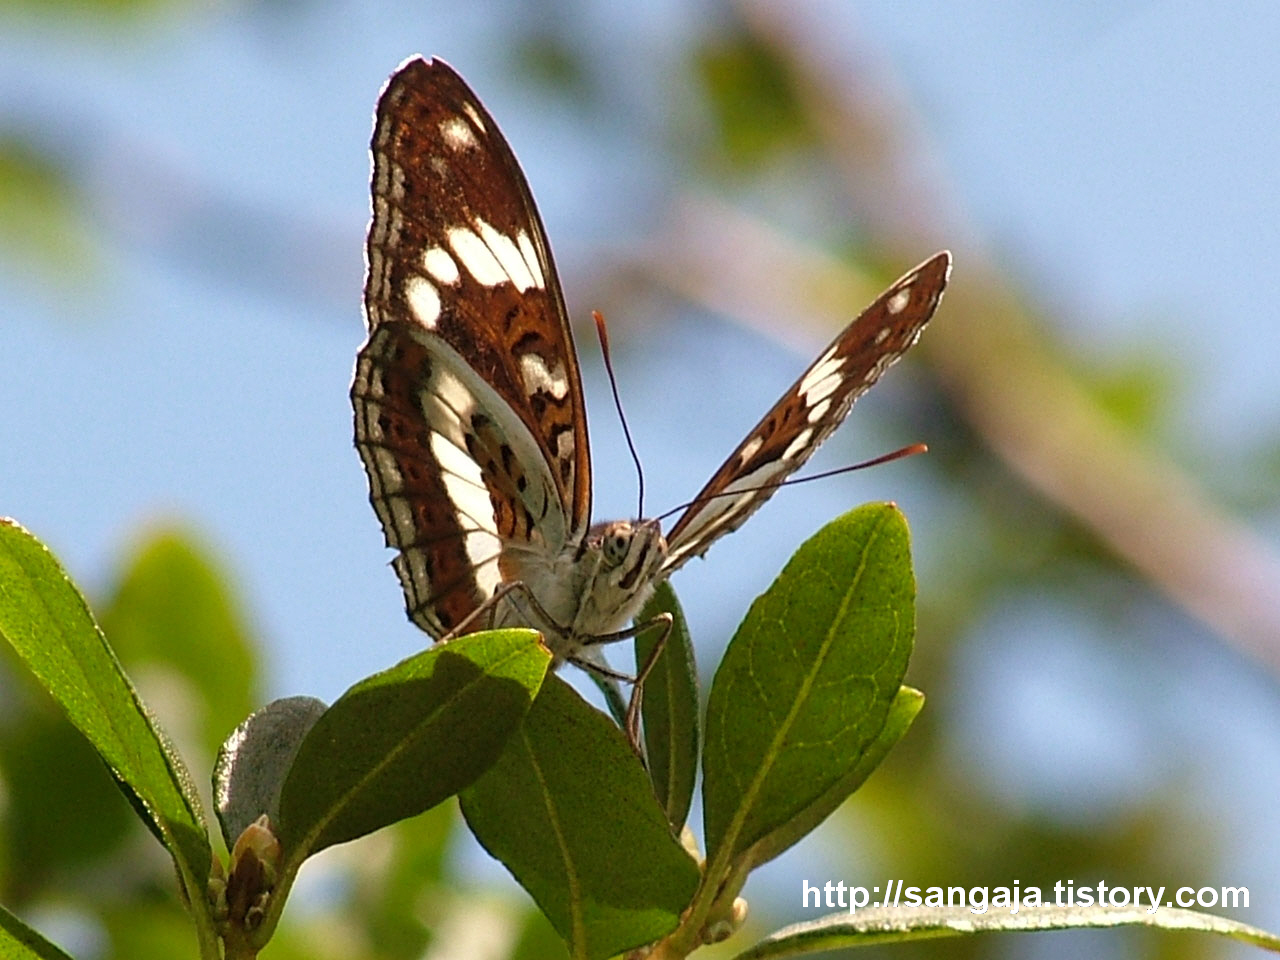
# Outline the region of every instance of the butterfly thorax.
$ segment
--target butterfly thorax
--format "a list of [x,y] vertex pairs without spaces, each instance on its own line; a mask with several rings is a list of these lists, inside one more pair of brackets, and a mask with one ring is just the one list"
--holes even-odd
[[628,626],[651,595],[658,581],[668,550],[658,521],[620,521],[595,523],[577,543],[570,543],[547,565],[545,555],[521,550],[504,551],[502,566],[505,580],[521,580],[540,608],[535,610],[522,591],[512,592],[501,602],[495,615],[495,626],[528,625],[542,630],[557,662],[575,658],[582,648]]

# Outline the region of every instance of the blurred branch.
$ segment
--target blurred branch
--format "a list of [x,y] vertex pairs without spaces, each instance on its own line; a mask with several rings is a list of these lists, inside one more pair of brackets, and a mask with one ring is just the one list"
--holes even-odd
[[[1180,468],[1123,430],[1073,379],[1036,334],[1038,323],[994,266],[977,261],[966,245],[941,314],[924,339],[924,352],[959,412],[996,455],[1042,496],[1077,519],[1181,607],[1242,650],[1280,672],[1280,561],[1268,545],[1228,515]],[[659,281],[694,301],[777,332],[779,316],[822,328],[811,339],[818,342],[864,306],[879,289],[851,266],[795,245],[764,224],[705,201],[688,200],[657,246],[663,253],[650,265]],[[940,246],[937,189],[914,177],[921,167],[901,152],[904,138],[892,129],[910,111],[885,109],[884,97],[851,87],[807,33],[795,5],[744,1],[738,6],[753,32],[791,66],[807,109],[819,123],[829,157],[844,177],[847,193],[874,236],[888,238],[885,249],[904,270]],[[911,171],[909,183],[895,178],[899,171]]]
[[944,177],[923,126],[915,123],[917,111],[904,93],[894,88],[889,68],[879,69],[870,51],[856,49],[852,60],[847,36],[833,36],[820,24],[821,10],[808,11],[803,0],[779,3],[768,0],[737,0],[736,7],[757,43],[766,46],[788,69],[797,99],[819,138],[824,160],[840,179],[854,221],[876,238],[876,246],[893,260],[921,260],[942,235],[954,244],[957,232],[964,229],[966,241],[973,236],[948,194],[937,187]]

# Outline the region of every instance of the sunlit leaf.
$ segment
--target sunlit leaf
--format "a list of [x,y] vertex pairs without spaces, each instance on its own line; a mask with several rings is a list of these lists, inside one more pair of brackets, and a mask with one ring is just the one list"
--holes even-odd
[[569,960],[570,955],[566,944],[542,912],[534,908],[529,910],[523,919],[516,942],[510,953],[509,960]]
[[93,620],[86,603],[47,548],[11,520],[0,523],[0,632],[104,759],[128,798],[175,858],[189,895],[202,897],[212,858],[197,794],[185,766],[150,717]]
[[1274,951],[1280,951],[1280,935],[1221,917],[1186,909],[1162,907],[1152,914],[1143,908],[1024,906],[1014,915],[1007,909],[989,908],[986,913],[976,914],[968,907],[871,907],[852,913],[842,913],[784,928],[736,956],[735,960],[762,960],[898,942],[964,936],[980,932],[1020,932],[1141,926],[1215,934]]
[[52,273],[72,278],[83,273],[89,257],[89,249],[82,229],[84,212],[80,207],[80,200],[69,179],[51,159],[26,142],[9,137],[0,139],[0,244],[8,255]]
[[731,859],[803,815],[847,782],[884,727],[910,656],[914,631],[914,586],[905,520],[893,505],[871,504],[853,510],[829,524],[802,545],[770,588],[754,602],[716,673],[708,703],[703,792],[707,859]]
[[908,730],[924,704],[924,694],[903,685],[891,704],[887,718],[879,734],[865,750],[857,763],[840,779],[803,809],[751,845],[744,858],[746,865],[753,867],[772,859],[807,835],[832,813],[865,781]]
[[736,167],[755,168],[785,151],[813,142],[812,132],[794,88],[791,74],[774,50],[749,33],[725,31],[696,51],[693,70],[716,124],[721,159]]

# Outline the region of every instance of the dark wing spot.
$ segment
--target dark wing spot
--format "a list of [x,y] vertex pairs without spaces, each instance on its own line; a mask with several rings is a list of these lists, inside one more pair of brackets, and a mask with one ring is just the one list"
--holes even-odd
[[558,423],[551,426],[549,438],[549,446],[553,456],[559,456],[559,451],[561,446],[560,439],[561,435],[567,432],[572,432],[573,428],[571,423]]

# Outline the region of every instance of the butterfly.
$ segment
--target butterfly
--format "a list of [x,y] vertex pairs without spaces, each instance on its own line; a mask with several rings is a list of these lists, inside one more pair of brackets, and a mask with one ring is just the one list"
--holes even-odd
[[492,626],[529,625],[541,630],[557,664],[568,660],[595,672],[605,668],[597,653],[600,642],[634,634],[626,629],[661,580],[743,523],[844,419],[854,401],[915,342],[938,305],[950,271],[950,253],[939,252],[894,283],[839,335],[741,442],[664,536],[657,520],[591,521],[591,468],[582,384],[567,312],[548,241],[524,174],[494,120],[459,75],[445,62],[412,57],[388,81],[378,100],[372,143],[372,216],[367,239],[364,305],[368,336],[358,353],[352,389],[356,445],[367,472],[371,502],[383,528],[411,620],[438,640],[472,624],[482,611]]

